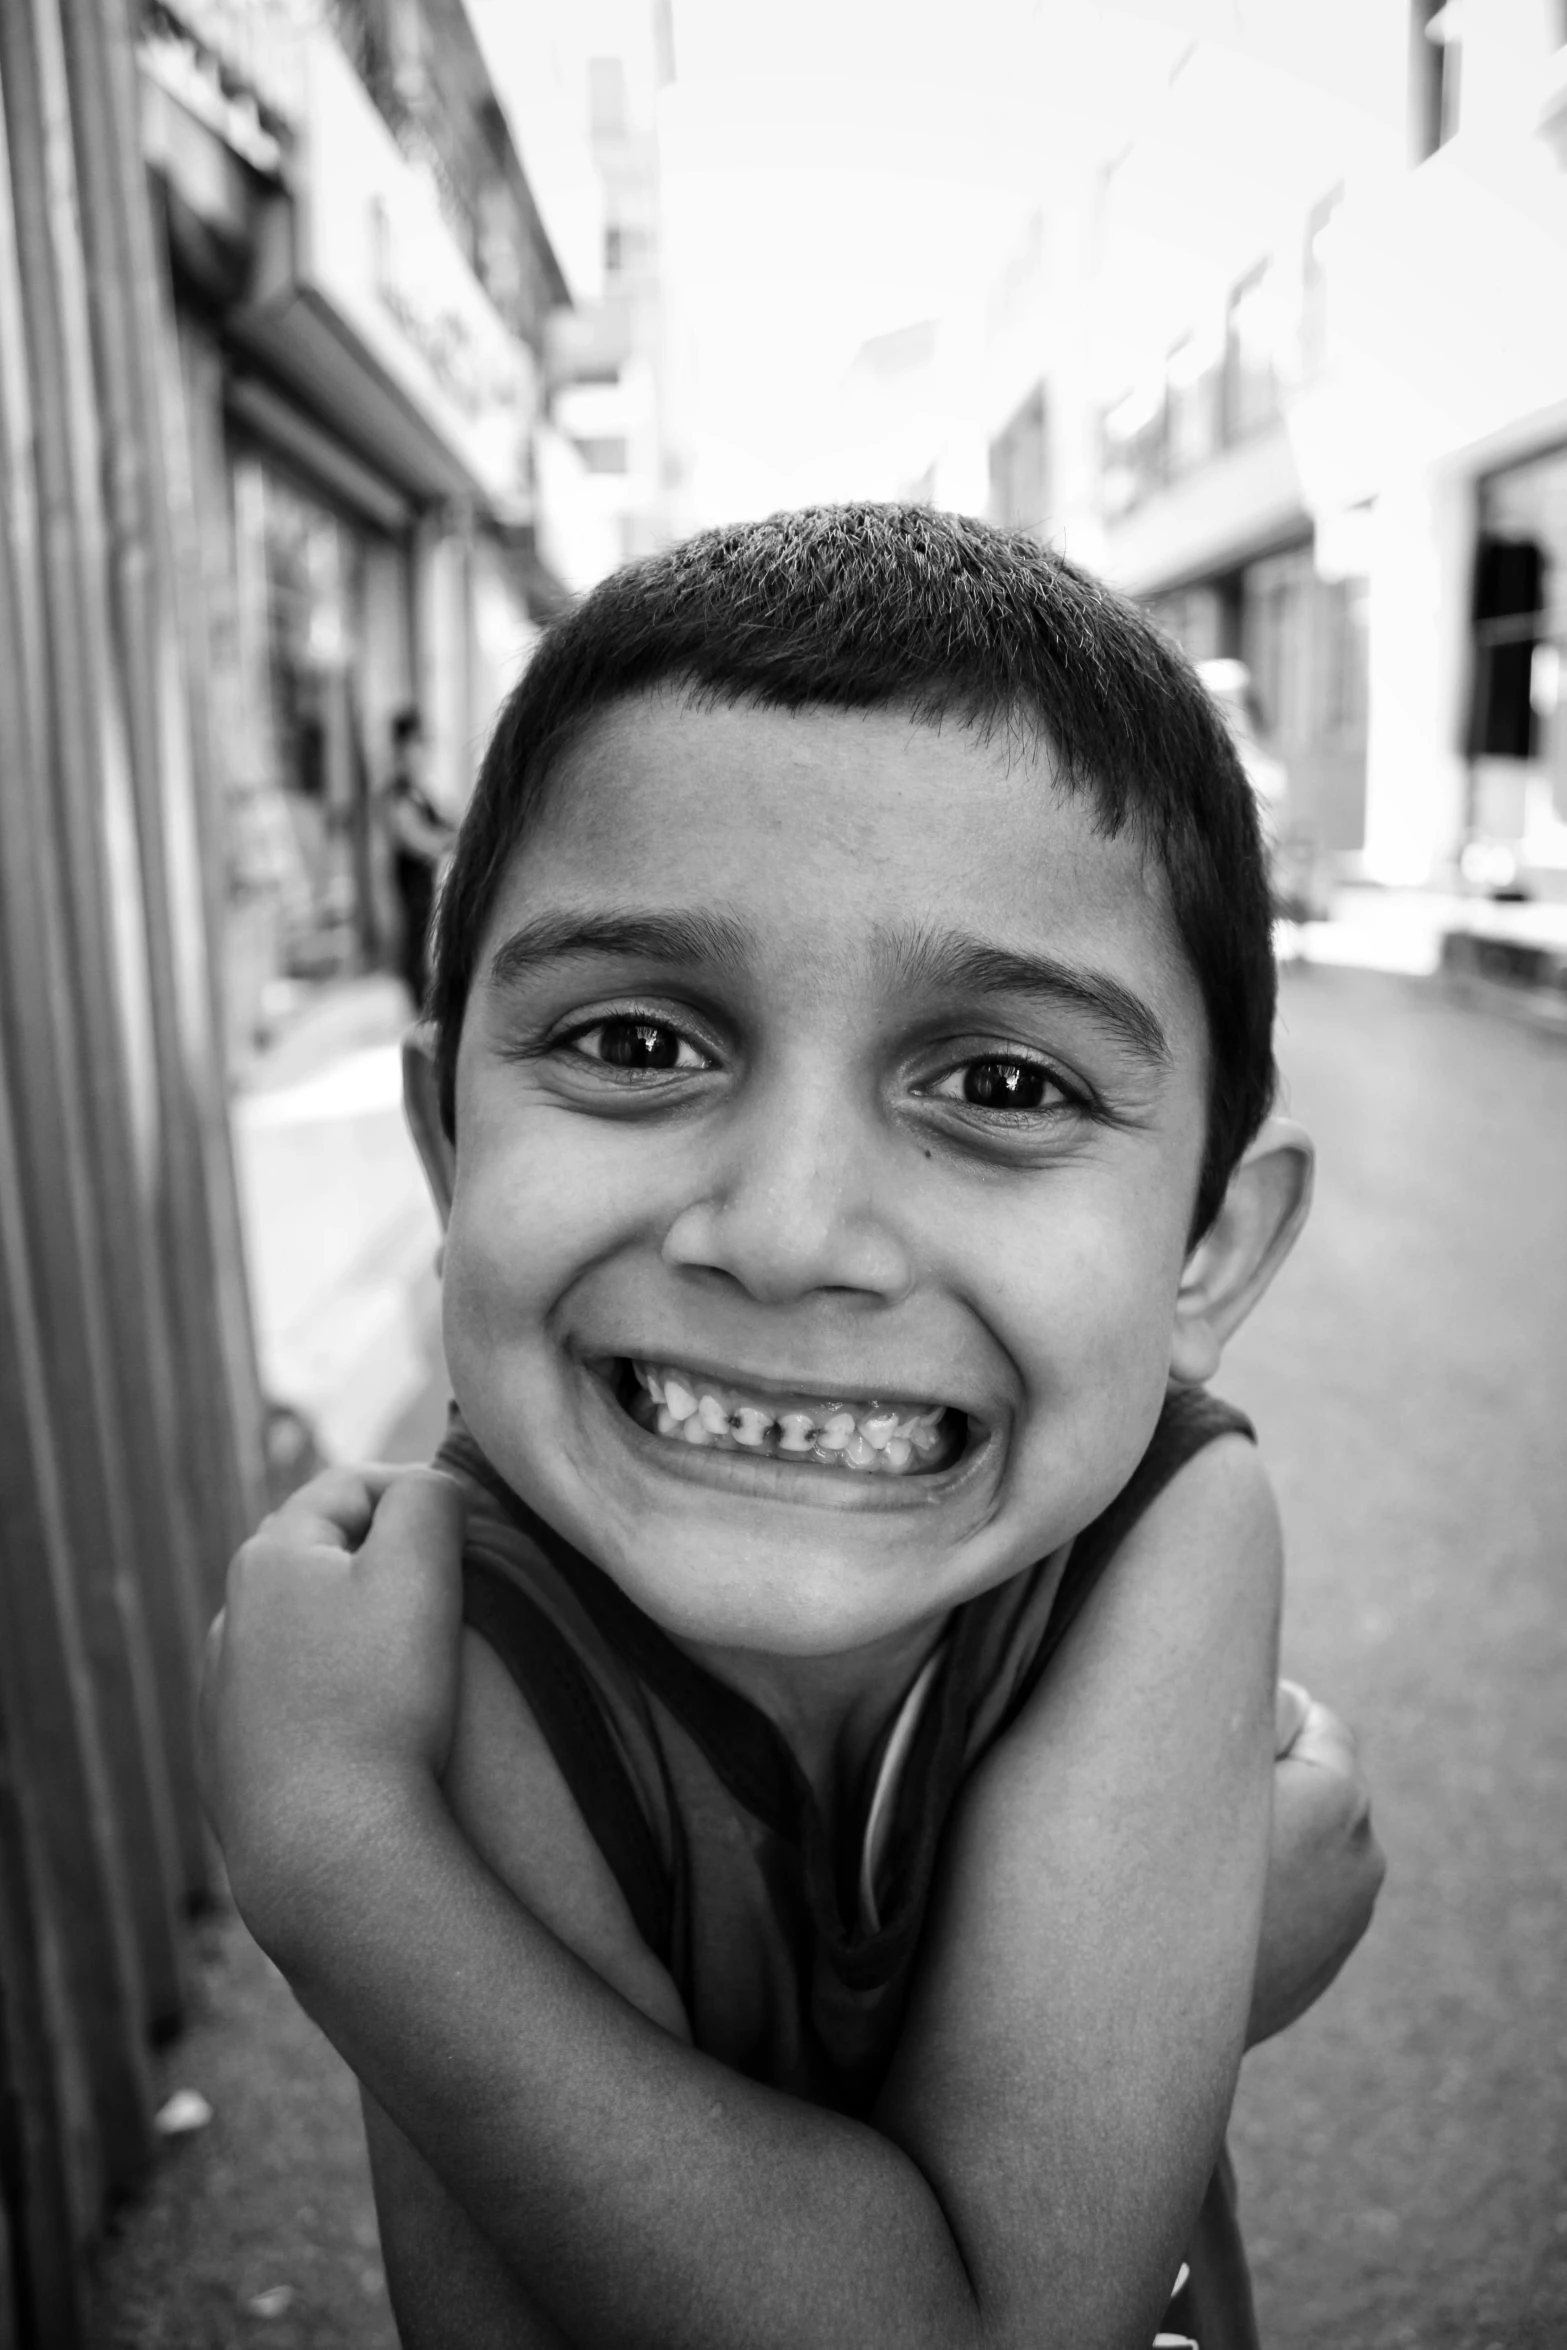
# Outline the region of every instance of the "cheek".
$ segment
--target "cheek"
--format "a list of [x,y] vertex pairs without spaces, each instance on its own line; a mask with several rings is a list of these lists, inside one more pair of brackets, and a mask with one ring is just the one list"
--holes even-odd
[[1027,1232],[1008,1234],[1005,1256],[993,1249],[993,1321],[1036,1399],[1059,1409],[1065,1399],[1092,1411],[1163,1390],[1183,1253],[1184,1227],[1169,1212],[1162,1195],[1149,1199],[1119,1188],[1108,1197],[1096,1188],[1078,1200],[1059,1191]]
[[446,1316],[459,1339],[514,1346],[539,1327],[585,1273],[642,1238],[647,1189],[624,1142],[611,1128],[543,1113],[500,1125],[475,1119],[460,1154],[446,1247]]
[[442,1303],[448,1365],[460,1398],[462,1380],[491,1370],[505,1354],[514,1353],[541,1322],[558,1277],[559,1236],[549,1226],[550,1191],[524,1180],[525,1162],[511,1162],[496,1154],[474,1151],[460,1160],[445,1247]]

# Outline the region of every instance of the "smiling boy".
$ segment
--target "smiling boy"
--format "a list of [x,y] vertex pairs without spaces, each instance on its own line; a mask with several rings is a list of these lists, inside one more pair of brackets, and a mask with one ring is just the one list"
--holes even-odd
[[788,517],[703,539],[608,582],[544,644],[496,732],[442,906],[434,1013],[454,1176],[444,1272],[447,1358],[462,1421],[440,1457],[467,1499],[466,1628],[458,1640],[453,1487],[432,1480],[330,1479],[238,1561],[209,1694],[209,1780],[241,1907],[363,2079],[389,2273],[408,2343],[1148,2345],[1162,2320],[1221,2350],[1256,2339],[1219,2155],[1242,2046],[1317,1988],[1364,1926],[1379,1870],[1360,1821],[1310,1890],[1322,1916],[1278,1928],[1268,1876],[1280,1566],[1276,1516],[1245,1422],[1202,1391],[1305,1215],[1310,1147],[1269,1111],[1273,986],[1266,888],[1247,783],[1191,672],[1134,613],[1029,541],[915,510],[858,508]]

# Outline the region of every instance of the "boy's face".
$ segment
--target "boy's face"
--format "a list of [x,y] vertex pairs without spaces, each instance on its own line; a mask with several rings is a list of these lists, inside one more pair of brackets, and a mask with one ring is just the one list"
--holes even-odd
[[895,712],[707,710],[661,695],[607,711],[566,758],[499,891],[477,962],[457,1066],[457,1175],[445,1264],[446,1343],[456,1398],[480,1445],[516,1490],[676,1636],[705,1645],[816,1657],[895,1637],[1025,1566],[1093,1519],[1136,1466],[1161,1406],[1205,1131],[1206,1033],[1198,990],[1179,950],[1160,874],[1131,837],[1101,837],[1090,797],[1058,794],[1040,757],[951,723],[938,731]]

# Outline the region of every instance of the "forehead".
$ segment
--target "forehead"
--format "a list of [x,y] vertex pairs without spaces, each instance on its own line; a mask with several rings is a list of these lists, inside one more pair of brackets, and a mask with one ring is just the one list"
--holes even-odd
[[782,711],[723,704],[709,708],[666,693],[627,700],[600,714],[562,756],[497,894],[487,944],[530,915],[564,905],[575,911],[628,905],[725,911],[753,933],[759,952],[810,958],[814,968],[861,959],[874,940],[900,940],[919,928],[957,929],[1005,947],[1070,955],[1155,989],[1176,1020],[1202,1030],[1200,1002],[1174,927],[1164,874],[1130,831],[1105,836],[1091,792],[1066,792],[1053,781],[1049,742],[1027,743],[1001,726],[990,737],[955,720],[932,726],[895,709]]

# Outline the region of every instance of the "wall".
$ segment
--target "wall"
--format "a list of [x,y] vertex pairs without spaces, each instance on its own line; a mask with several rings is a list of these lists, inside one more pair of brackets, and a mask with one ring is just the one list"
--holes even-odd
[[261,1433],[228,1149],[212,928],[217,886],[205,804],[204,704],[185,650],[198,597],[175,351],[140,161],[129,21],[120,0],[9,0],[0,13],[0,875],[0,1985],[0,2344],[69,2350],[82,2339],[82,2253],[112,2199],[135,2185],[151,2154],[149,2037],[178,2023],[187,1990],[183,1917],[210,1889],[195,1775],[193,1702],[203,1637],[226,1559],[262,1500]]

